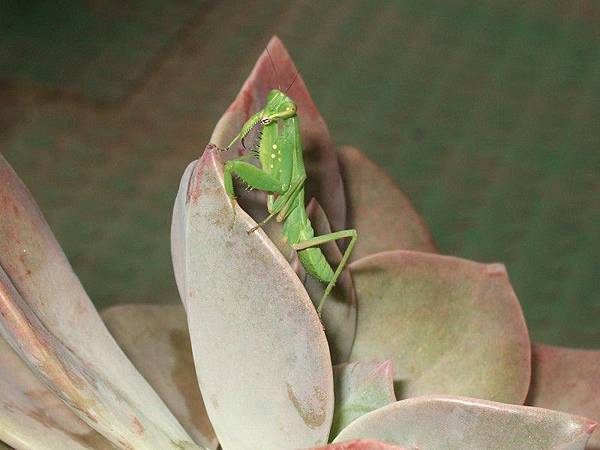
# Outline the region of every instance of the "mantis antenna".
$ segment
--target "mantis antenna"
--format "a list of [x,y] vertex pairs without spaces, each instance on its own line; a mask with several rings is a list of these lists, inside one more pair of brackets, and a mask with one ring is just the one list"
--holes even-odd
[[279,91],[280,89],[281,91],[281,87],[279,83],[279,76],[275,65],[271,55],[267,46],[265,49],[269,57],[274,74],[277,81]]
[[298,71],[297,71],[294,77],[291,82],[288,86],[284,92],[286,95],[289,90],[293,85],[298,77],[299,73]]

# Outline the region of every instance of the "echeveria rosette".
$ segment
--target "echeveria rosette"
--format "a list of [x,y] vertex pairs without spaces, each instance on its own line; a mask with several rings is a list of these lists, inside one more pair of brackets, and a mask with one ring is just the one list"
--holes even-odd
[[[533,445],[537,442],[570,442],[571,437],[559,435],[561,421],[571,421],[565,427],[579,430],[576,446],[592,431],[592,422],[544,410],[519,409],[489,400],[522,404],[528,389],[531,371],[530,344],[522,313],[503,266],[499,264],[480,264],[456,258],[434,255],[436,249],[428,232],[410,204],[390,179],[358,150],[344,147],[338,153],[339,166],[323,164],[327,170],[309,172],[309,182],[322,186],[329,182],[318,177],[331,177],[334,196],[338,199],[332,211],[338,211],[342,200],[346,201],[347,226],[357,227],[360,236],[367,236],[351,267],[360,311],[352,359],[390,359],[394,362],[396,395],[401,398],[432,394],[437,396],[424,398],[420,405],[434,414],[440,404],[452,403],[456,399],[478,405],[476,411],[500,410],[512,417],[522,415],[524,422],[528,415],[547,418],[556,425],[539,429],[539,434],[532,433],[532,441],[521,441],[522,445]],[[219,146],[225,145],[248,117],[262,106],[267,92],[277,85],[268,55],[264,52],[239,94],[219,123],[212,139]],[[288,94],[298,101],[303,140],[314,142],[313,135],[326,136],[323,123],[300,77]],[[280,41],[275,37],[269,44],[269,53],[276,65],[281,85],[296,76],[296,69]],[[328,136],[322,145],[311,146],[312,158],[330,163],[331,159],[318,157],[320,151],[326,156],[331,150]],[[254,197],[248,212],[257,219],[264,217],[264,197]],[[485,420],[487,425],[497,422],[500,430],[503,415],[492,415]],[[278,228],[266,230],[281,249]],[[345,195],[339,194],[338,171],[347,190]],[[213,161],[221,156],[210,150],[211,156],[204,155]],[[393,339],[399,324],[403,327],[401,335]],[[338,338],[330,332],[327,337],[330,343]],[[405,405],[400,402],[394,407],[402,411]],[[389,193],[378,198],[373,192]],[[368,211],[373,211],[378,220],[373,220]],[[553,429],[558,431],[556,436],[549,436]],[[385,249],[389,252],[369,255]],[[401,323],[404,314],[413,311]],[[472,400],[467,397],[478,397],[484,400]],[[371,438],[367,435],[354,438]]]
[[[346,280],[326,308],[327,341],[303,284],[302,272],[280,236],[277,224],[248,236],[245,232],[265,210],[263,193],[244,193],[235,224],[222,182],[222,155],[212,147],[184,173],[173,213],[172,248],[175,275],[184,306],[133,305],[114,307],[102,313],[109,329],[126,353],[121,352],[103,325],[29,193],[6,162],[0,158],[0,262],[2,267],[0,305],[0,439],[18,449],[216,448],[218,436],[224,448],[320,448],[333,450],[421,448],[582,450],[596,423],[581,416],[599,419],[600,353],[534,345],[533,360],[522,314],[503,267],[437,255],[431,236],[408,201],[387,175],[358,150],[347,147],[334,151],[327,129],[300,76],[289,93],[298,102],[309,177],[307,188],[311,218],[319,230],[357,227],[359,239]],[[268,89],[278,86],[266,52],[213,133],[213,141],[222,147],[252,112],[261,107]],[[283,87],[296,75],[296,69],[278,38],[268,44]],[[528,387],[532,362],[533,374],[527,404],[543,408],[520,407]],[[307,282],[306,287],[314,298],[320,288]],[[330,247],[327,255],[335,259],[340,253]]]

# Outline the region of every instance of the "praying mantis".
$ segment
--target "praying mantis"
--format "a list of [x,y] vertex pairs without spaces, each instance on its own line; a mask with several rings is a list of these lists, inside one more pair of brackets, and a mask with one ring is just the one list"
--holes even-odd
[[[239,158],[226,162],[224,169],[224,180],[226,192],[233,204],[236,202],[233,184],[233,175],[238,176],[248,187],[268,192],[267,202],[268,216],[248,233],[254,232],[268,221],[275,217],[278,222],[283,222],[283,237],[297,253],[301,263],[307,273],[327,285],[317,308],[319,318],[325,302],[347,262],[357,239],[357,230],[348,229],[314,237],[314,231],[305,209],[304,184],[307,178],[304,165],[300,134],[299,120],[295,102],[279,89],[272,89],[267,97],[265,107],[250,117],[226,149],[228,149],[239,139],[248,152]],[[334,272],[318,246],[343,238],[351,239],[338,266]],[[260,163],[260,168],[246,161],[250,156],[256,156]],[[253,140],[247,148],[245,140],[253,136]]]

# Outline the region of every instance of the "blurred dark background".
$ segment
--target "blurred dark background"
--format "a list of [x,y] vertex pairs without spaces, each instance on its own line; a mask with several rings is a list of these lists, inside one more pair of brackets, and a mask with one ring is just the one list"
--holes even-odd
[[533,338],[547,343],[600,348],[599,242],[600,211],[600,1],[434,0],[372,1],[160,1],[130,2],[94,0],[85,1],[0,2],[0,149],[32,191],[91,297],[101,307],[120,302],[178,302],[171,268],[169,242],[171,208],[182,171],[190,160],[197,158],[209,138],[211,130],[240,87],[271,35],[278,34],[288,47],[336,141],[361,148],[392,175],[424,217],[442,252],[485,262],[504,261],[524,309]]

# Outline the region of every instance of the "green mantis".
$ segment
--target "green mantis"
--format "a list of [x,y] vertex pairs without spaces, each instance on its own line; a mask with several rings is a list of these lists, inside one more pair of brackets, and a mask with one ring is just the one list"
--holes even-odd
[[[236,175],[250,187],[269,193],[267,204],[269,215],[248,233],[253,232],[275,216],[278,222],[283,222],[283,235],[292,248],[297,251],[299,259],[307,273],[327,285],[316,311],[320,316],[324,304],[347,262],[357,239],[357,232],[353,229],[339,231],[316,237],[306,213],[304,199],[304,184],[307,178],[303,160],[297,105],[281,90],[275,89],[268,94],[265,107],[253,115],[243,126],[240,132],[229,145],[227,150],[239,139],[248,151],[243,157],[226,162],[224,170],[224,179],[226,191],[232,202],[236,202],[232,176]],[[343,238],[351,239],[337,268],[333,270],[318,247],[323,244]],[[260,168],[244,160],[255,154],[260,162]],[[245,141],[252,138],[248,148]]]

